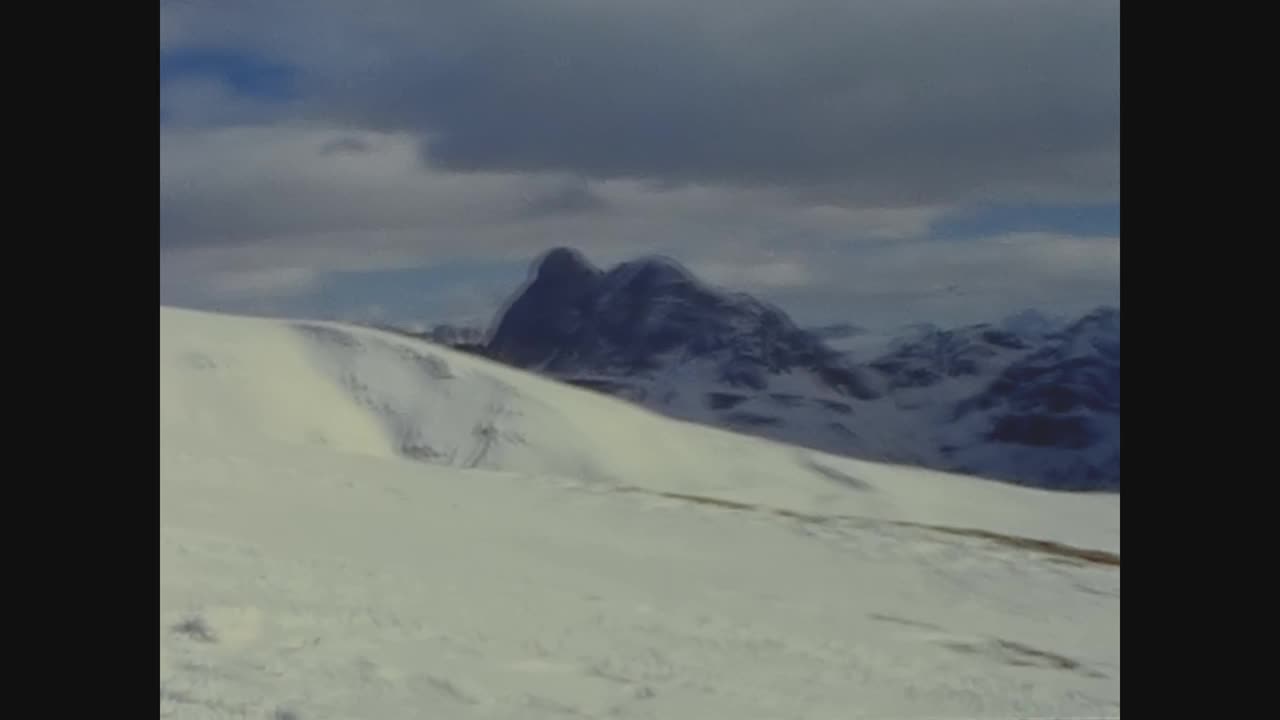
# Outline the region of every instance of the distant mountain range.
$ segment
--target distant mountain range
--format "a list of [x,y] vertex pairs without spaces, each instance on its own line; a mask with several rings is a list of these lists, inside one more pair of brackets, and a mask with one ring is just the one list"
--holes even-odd
[[607,270],[595,267],[574,249],[556,248],[535,262],[530,278],[501,313],[490,336],[479,329],[441,325],[420,336],[574,384],[622,397],[667,415],[843,455],[963,472],[1009,482],[1061,490],[1119,490],[1119,320],[1119,308],[1100,308],[1074,321],[1027,311],[1000,322],[948,329],[921,324],[892,339],[875,357],[857,358],[837,346],[867,332],[851,323],[801,329],[781,310],[750,296],[715,289],[669,258],[652,257],[626,262]]

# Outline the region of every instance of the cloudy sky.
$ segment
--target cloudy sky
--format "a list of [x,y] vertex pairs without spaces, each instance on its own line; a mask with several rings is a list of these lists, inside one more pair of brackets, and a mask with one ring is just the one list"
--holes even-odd
[[575,246],[600,265],[654,252],[675,257],[716,284],[760,294],[806,322],[849,321],[878,328],[922,320],[946,324],[996,319],[1030,306],[1065,315],[1119,301],[1119,0],[701,0],[160,0],[161,303],[239,312],[402,322],[485,319],[524,278],[529,260],[555,245]]

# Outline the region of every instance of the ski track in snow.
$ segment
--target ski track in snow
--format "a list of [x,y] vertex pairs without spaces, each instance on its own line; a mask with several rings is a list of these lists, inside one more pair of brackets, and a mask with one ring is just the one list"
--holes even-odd
[[[179,718],[532,718],[975,718],[1119,716],[1119,567],[1059,562],[1052,556],[880,521],[945,521],[968,526],[1000,514],[946,502],[963,494],[926,490],[953,481],[1028,517],[981,525],[1001,531],[1044,525],[1053,536],[1118,550],[1118,498],[1112,529],[1106,505],[1062,505],[1077,526],[1092,506],[1105,517],[1091,534],[1053,527],[1054,495],[821,457],[822,463],[867,483],[868,490],[845,488],[802,470],[790,450],[686,428],[579,391],[495,371],[443,351],[438,354],[458,388],[396,394],[395,387],[370,388],[370,405],[357,414],[349,392],[323,374],[344,366],[369,385],[395,374],[310,352],[306,340],[279,325],[161,310],[161,716]],[[814,522],[624,491],[621,482],[665,492],[728,489],[737,468],[726,449],[783,476],[724,496],[804,510],[868,515],[867,521]],[[440,455],[435,463],[406,461],[384,413],[390,402],[409,428],[422,416]],[[604,467],[611,451],[621,458],[616,483],[566,469]],[[583,411],[570,438],[556,411],[562,404]],[[677,428],[654,448],[627,432]],[[610,411],[622,432],[593,427]],[[495,429],[485,437],[473,436],[473,418]],[[631,467],[684,474],[654,478]],[[498,393],[467,398],[477,383]],[[614,436],[628,447],[605,447]]]

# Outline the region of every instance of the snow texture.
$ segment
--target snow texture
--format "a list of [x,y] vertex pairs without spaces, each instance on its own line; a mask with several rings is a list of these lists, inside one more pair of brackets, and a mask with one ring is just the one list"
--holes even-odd
[[1119,496],[1064,495],[975,479],[847,459],[673,420],[622,401],[392,333],[327,324],[245,319],[161,308],[160,664],[162,717],[219,718],[876,718],[1119,717]]

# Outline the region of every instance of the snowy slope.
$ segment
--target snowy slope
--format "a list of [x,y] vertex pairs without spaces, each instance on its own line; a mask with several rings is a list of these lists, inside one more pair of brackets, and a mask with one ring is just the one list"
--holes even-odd
[[[615,398],[583,390],[449,349],[375,330],[320,323],[286,323],[161,310],[161,425],[193,422],[219,433],[245,433],[380,457],[406,457],[439,464],[561,476],[595,482],[681,492],[712,492],[743,501],[771,501],[796,511],[847,512],[879,518],[976,527],[1067,542],[1096,545],[1099,518],[1112,525],[1101,549],[1118,549],[1118,500],[1088,496],[1062,498],[1032,489],[1004,487],[984,480],[857,461],[673,420]],[[848,485],[867,487],[865,492],[847,493]],[[852,478],[843,483],[830,480],[835,474]]]
[[667,419],[624,402],[417,341],[370,330],[225,317],[161,308],[161,715],[175,717],[405,718],[488,717],[820,718],[1119,714],[1119,559],[1014,539],[1032,538],[1119,553],[1119,497],[1069,496],[828,456]]

